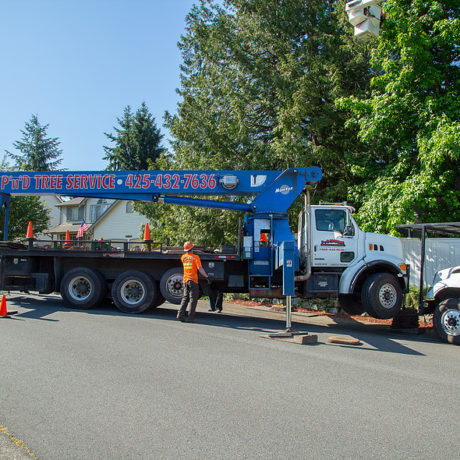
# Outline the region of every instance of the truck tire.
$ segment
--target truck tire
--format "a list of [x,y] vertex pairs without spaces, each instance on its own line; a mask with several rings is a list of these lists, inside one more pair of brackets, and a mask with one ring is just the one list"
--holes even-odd
[[60,292],[64,302],[72,308],[89,309],[100,304],[105,296],[107,288],[105,279],[99,271],[82,267],[77,267],[67,272],[63,277],[60,284]]
[[153,279],[145,272],[135,270],[131,270],[122,273],[116,278],[112,286],[112,298],[115,305],[119,310],[125,313],[138,314],[143,312],[153,305],[157,292],[157,286]]
[[453,344],[460,345],[460,298],[448,298],[439,303],[435,309],[433,317],[433,322],[434,328],[438,336],[445,342]]
[[180,304],[182,299],[183,293],[183,269],[178,267],[170,269],[164,273],[160,281],[160,290],[165,300],[171,303],[178,305]]
[[[158,307],[164,303],[165,301],[165,299],[161,293],[157,284],[156,288],[156,297],[153,301],[152,306],[151,306],[153,309]],[[156,284],[158,283],[154,283]]]
[[375,273],[367,278],[363,285],[361,296],[363,307],[368,314],[379,319],[386,319],[393,318],[401,309],[403,298],[402,289],[396,278],[392,274],[386,273]]
[[364,309],[360,297],[354,294],[349,295],[340,295],[338,299],[340,307],[349,315],[360,315],[364,313]]

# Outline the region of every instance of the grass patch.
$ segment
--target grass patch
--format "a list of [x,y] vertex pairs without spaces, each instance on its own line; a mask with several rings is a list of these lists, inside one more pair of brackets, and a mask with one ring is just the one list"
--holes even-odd
[[24,452],[32,458],[38,460],[40,459],[28,449],[21,440],[18,439],[11,435],[6,428],[1,425],[0,426],[0,433],[4,434],[5,435],[19,447],[24,450]]

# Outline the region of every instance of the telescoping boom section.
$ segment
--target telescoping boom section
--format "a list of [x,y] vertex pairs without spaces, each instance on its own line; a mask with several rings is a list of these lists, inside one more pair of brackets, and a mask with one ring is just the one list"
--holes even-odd
[[[235,210],[249,212],[285,212],[302,191],[307,183],[315,183],[321,179],[321,169],[317,167],[293,168],[282,171],[105,171],[77,172],[73,171],[59,172],[13,172],[0,174],[0,190],[4,203],[10,194],[57,194],[69,196],[155,201],[161,200],[170,203]],[[190,199],[182,200],[179,195],[225,195],[232,196],[251,195],[256,197],[252,204],[243,204],[210,200]]]
[[[283,171],[201,171],[92,171],[8,172],[0,173],[0,204],[5,207],[5,241],[7,236],[9,201],[11,195],[39,195],[56,194],[66,196],[148,201],[238,211],[245,213],[244,236],[242,258],[248,262],[249,289],[257,289],[258,284],[270,289],[270,283],[275,271],[283,270],[283,295],[294,295],[294,273],[299,267],[298,249],[288,223],[287,211],[308,184],[314,184],[321,180],[322,173],[319,167],[301,167],[287,169]],[[225,202],[211,198],[225,196],[230,197]],[[246,200],[233,200],[238,196],[247,196]]]

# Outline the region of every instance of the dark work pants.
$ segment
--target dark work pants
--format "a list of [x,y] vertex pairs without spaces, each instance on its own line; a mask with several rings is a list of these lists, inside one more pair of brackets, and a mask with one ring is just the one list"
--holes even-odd
[[214,311],[216,310],[220,311],[222,310],[223,298],[223,293],[213,289],[210,289],[209,292],[208,296],[209,296],[210,309]]
[[184,287],[184,291],[178,314],[178,316],[185,316],[186,308],[190,300],[190,305],[189,320],[193,320],[195,317],[195,312],[197,303],[199,296],[199,285],[190,280],[185,283]]

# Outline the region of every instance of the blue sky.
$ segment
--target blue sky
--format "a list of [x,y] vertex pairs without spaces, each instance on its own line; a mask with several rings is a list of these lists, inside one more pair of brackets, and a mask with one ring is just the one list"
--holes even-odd
[[41,124],[49,124],[48,137],[59,137],[63,153],[61,166],[70,170],[105,170],[103,145],[111,145],[103,132],[111,132],[128,104],[135,111],[144,100],[165,137],[164,145],[168,147],[166,130],[163,126],[163,115],[166,110],[175,114],[179,99],[176,90],[179,86],[181,57],[177,44],[185,30],[185,17],[197,0],[0,0],[0,154],[2,158],[5,149],[16,153],[11,143],[22,138],[21,131],[32,114],[36,114]]

